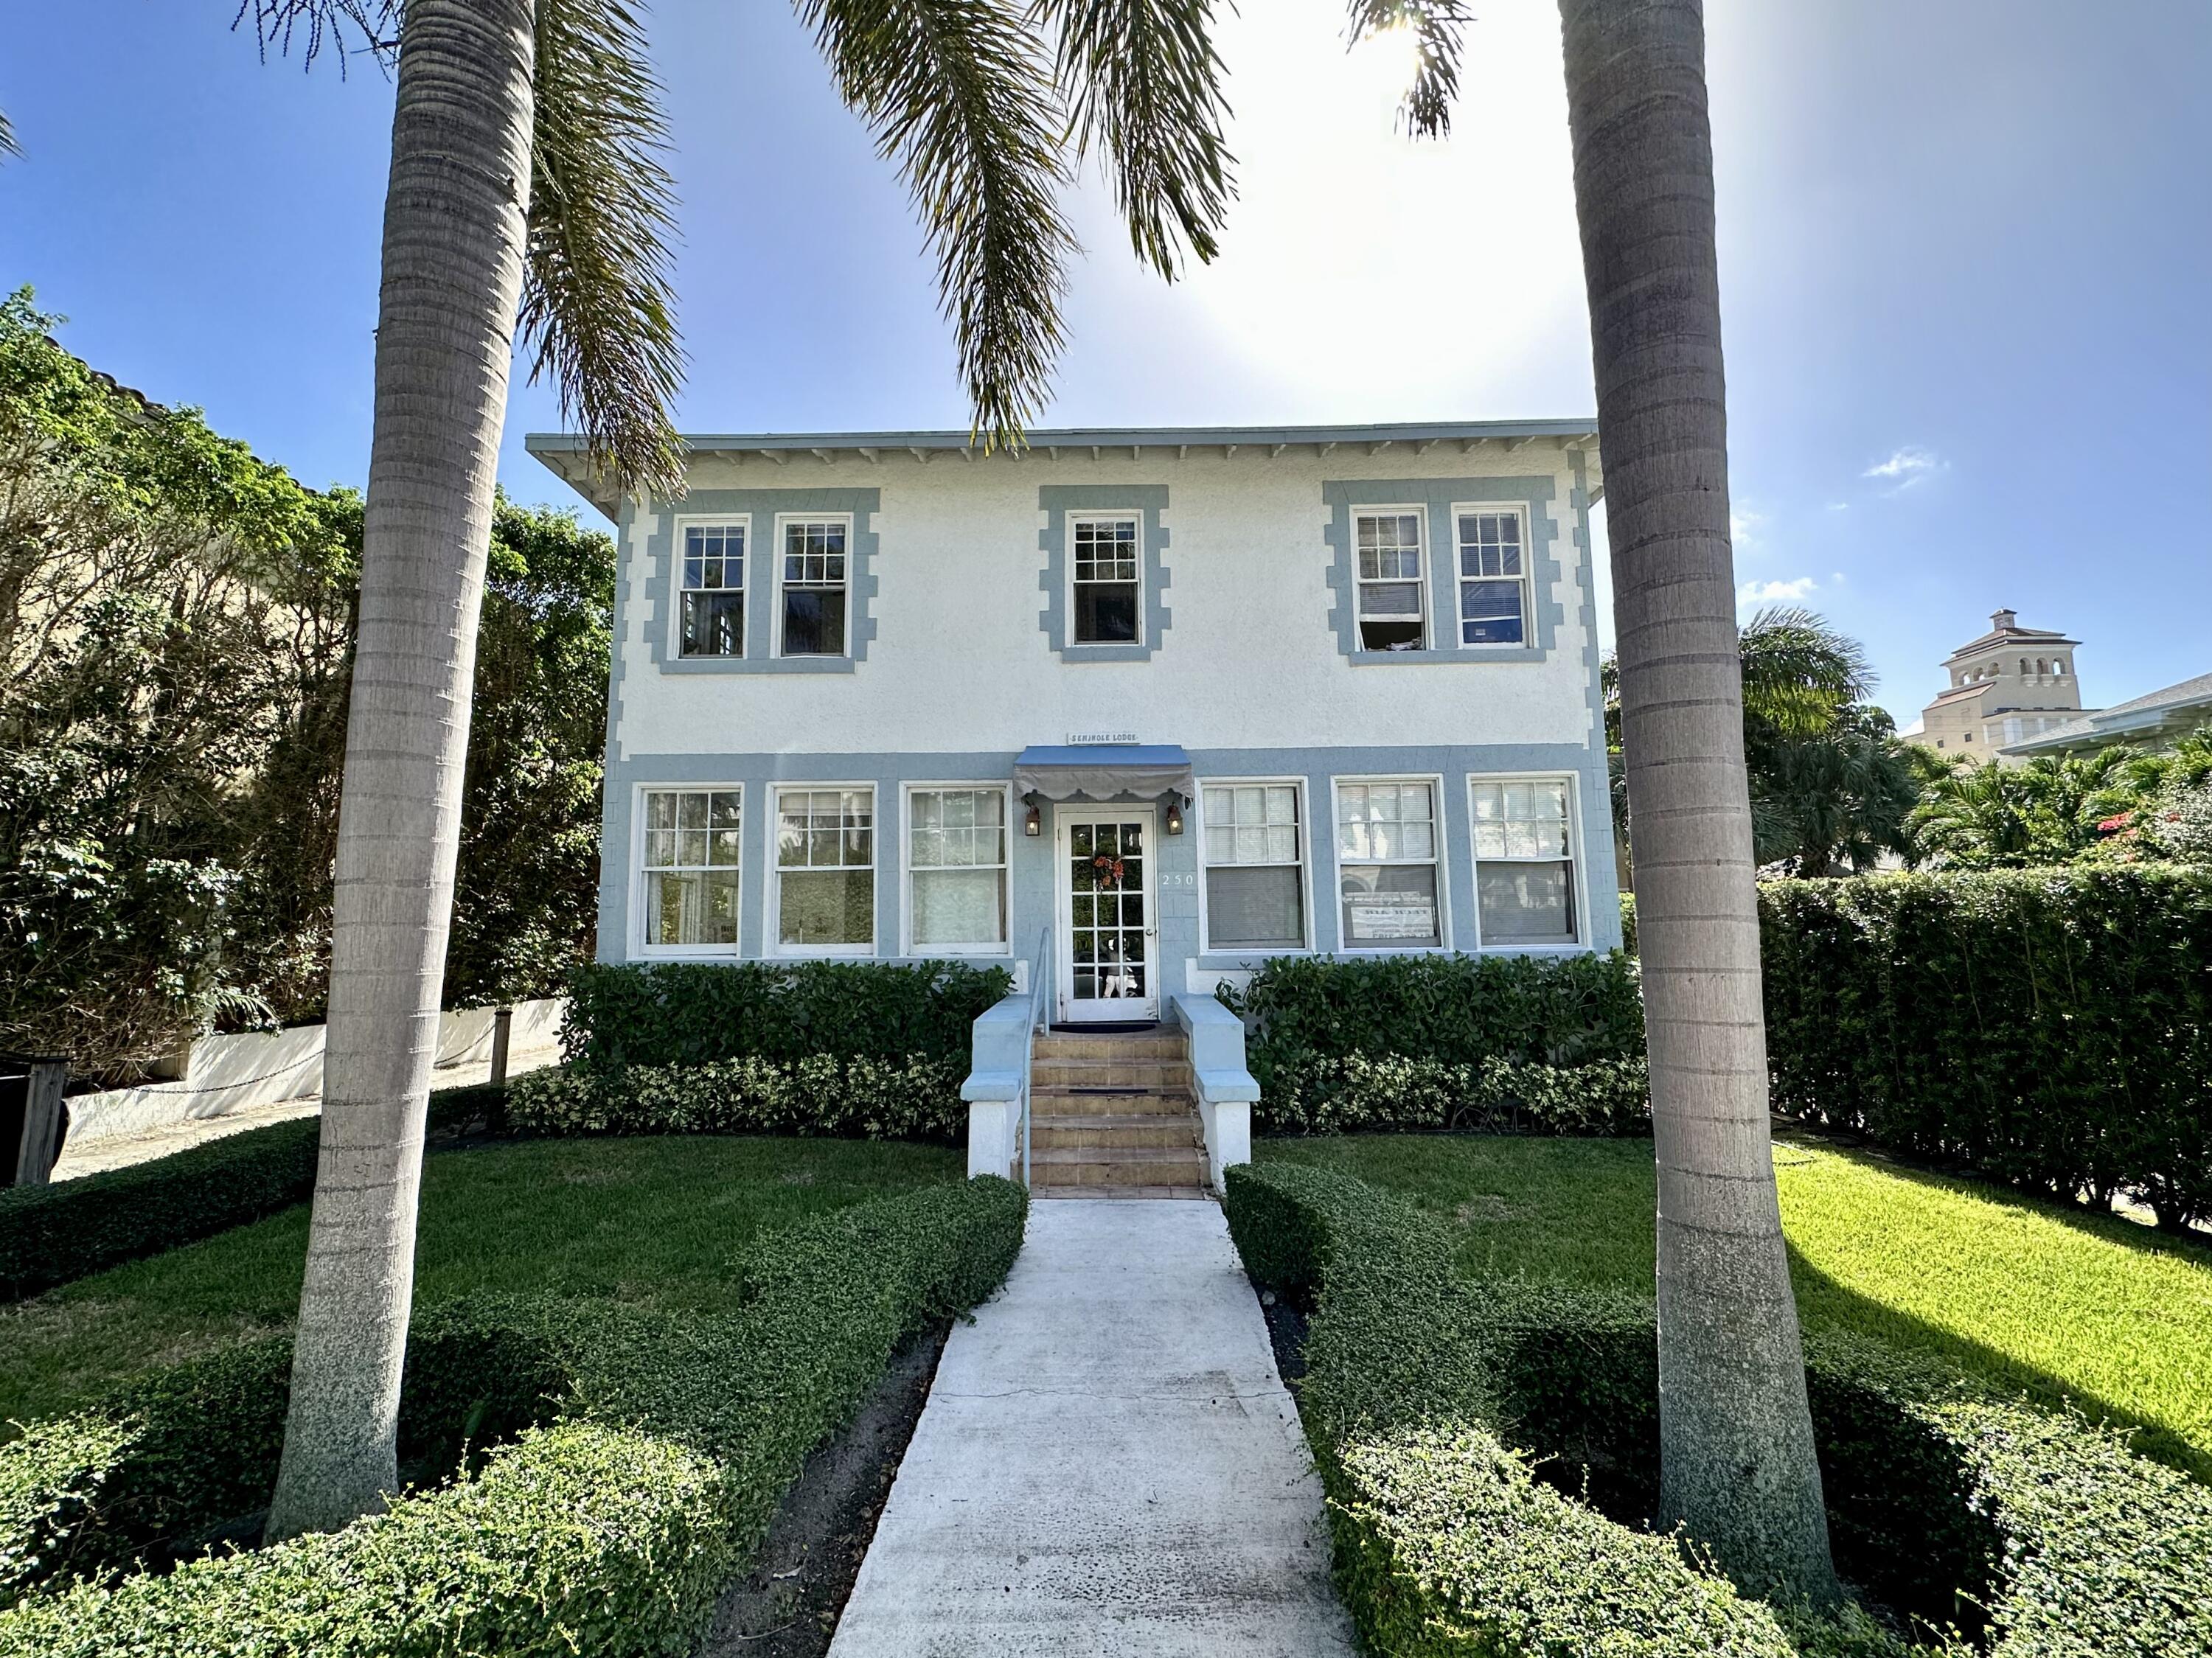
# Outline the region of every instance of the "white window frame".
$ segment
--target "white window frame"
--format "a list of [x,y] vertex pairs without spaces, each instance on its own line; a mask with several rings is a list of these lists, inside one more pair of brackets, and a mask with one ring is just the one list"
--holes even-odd
[[[1528,955],[1565,955],[1591,952],[1593,922],[1588,896],[1588,851],[1577,774],[1565,772],[1468,773],[1466,800],[1468,814],[1468,859],[1477,952]],[[1479,875],[1480,858],[1476,850],[1474,793],[1477,784],[1531,782],[1565,785],[1571,891],[1579,937],[1565,943],[1505,943],[1492,945],[1482,938]],[[1494,861],[1556,861],[1550,859],[1527,860],[1490,860]]]
[[[1146,518],[1141,510],[1087,510],[1068,512],[1065,519],[1066,610],[1065,647],[1078,650],[1111,650],[1142,647],[1146,644],[1148,584],[1146,577]],[[1130,641],[1079,641],[1077,637],[1077,529],[1080,524],[1133,523],[1135,529],[1135,636]]]
[[[882,945],[880,918],[883,874],[881,804],[877,783],[869,780],[811,781],[786,779],[770,783],[766,788],[768,818],[765,824],[764,929],[761,949],[763,958],[870,960],[880,958]],[[817,793],[838,791],[866,792],[870,800],[872,858],[870,867],[875,878],[871,908],[871,939],[867,944],[786,945],[781,940],[781,876],[786,872],[778,859],[781,795],[787,792]]]
[[[900,948],[905,957],[927,957],[957,960],[1009,958],[1012,955],[1014,918],[1012,887],[1012,844],[1020,829],[1015,816],[1012,786],[1001,780],[908,780],[902,784],[899,835],[900,861]],[[913,797],[917,793],[949,792],[999,793],[1005,800],[1006,863],[1000,868],[1006,885],[1006,938],[998,945],[917,947],[914,940],[913,867],[912,860]]]
[[[1458,648],[1480,653],[1512,652],[1534,648],[1536,644],[1534,559],[1530,513],[1518,503],[1455,502],[1449,510],[1453,557],[1454,643]],[[1461,519],[1467,514],[1515,518],[1519,523],[1522,572],[1517,578],[1504,576],[1466,576],[1462,567]],[[1464,641],[1464,587],[1472,583],[1516,580],[1521,587],[1522,640],[1517,643],[1468,643]]]
[[[1416,583],[1420,636],[1413,651],[1425,652],[1436,648],[1434,622],[1430,613],[1430,585],[1433,574],[1433,550],[1430,544],[1427,507],[1420,504],[1363,504],[1351,508],[1349,557],[1352,592],[1352,629],[1355,648],[1360,653],[1374,654],[1402,653],[1368,646],[1360,628],[1365,616],[1361,604],[1362,590],[1368,585],[1400,585],[1406,580],[1402,577],[1366,579],[1360,574],[1359,525],[1362,518],[1413,517],[1416,525],[1417,551],[1420,562],[1420,574]],[[1455,561],[1456,556],[1455,522]]]
[[[774,550],[773,611],[769,620],[772,658],[798,661],[852,661],[856,619],[854,609],[855,571],[855,519],[849,512],[778,512],[774,519]],[[839,653],[787,652],[785,647],[786,546],[790,525],[840,524],[845,530],[844,624],[842,649]]]
[[[1449,896],[1450,858],[1444,774],[1414,772],[1389,772],[1331,776],[1329,818],[1332,902],[1337,914],[1337,955],[1449,954],[1455,936]],[[1433,944],[1353,944],[1343,933],[1341,875],[1346,864],[1340,849],[1338,814],[1340,790],[1346,785],[1425,783],[1431,786],[1437,840],[1432,858],[1436,867],[1438,913],[1438,942]],[[1370,860],[1354,860],[1351,866],[1366,866]]]
[[[1191,814],[1191,829],[1198,836],[1200,948],[1201,956],[1232,957],[1239,958],[1316,954],[1316,920],[1315,873],[1318,862],[1311,843],[1312,823],[1307,777],[1289,774],[1269,776],[1206,776],[1195,779],[1200,794]],[[1204,797],[1207,787],[1234,787],[1241,786],[1290,786],[1297,792],[1301,841],[1300,868],[1304,944],[1293,947],[1215,946],[1211,941],[1207,878],[1212,866],[1206,853]]]
[[[671,662],[731,662],[743,659],[750,654],[750,640],[742,635],[750,632],[752,604],[751,586],[757,550],[750,513],[738,513],[678,515],[673,520],[669,571],[670,613],[668,622],[667,660]],[[736,591],[744,593],[744,623],[736,656],[687,655],[684,650],[683,575],[687,532],[692,528],[741,528],[744,535],[744,586]]]
[[[744,879],[750,870],[744,838],[750,833],[752,809],[744,784],[738,781],[655,781],[639,782],[633,786],[630,847],[631,892],[629,958],[634,960],[731,959],[741,955],[744,913]],[[658,944],[647,938],[647,876],[644,862],[647,816],[647,799],[651,794],[732,793],[739,796],[740,829],[740,859],[738,868],[738,940],[728,944]]]

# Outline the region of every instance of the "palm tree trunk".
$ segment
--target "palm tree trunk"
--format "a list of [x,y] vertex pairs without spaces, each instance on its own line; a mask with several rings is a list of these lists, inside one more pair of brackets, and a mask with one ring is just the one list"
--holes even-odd
[[272,1539],[337,1527],[378,1507],[397,1484],[396,1429],[402,1361],[411,1300],[417,1192],[454,876],[477,623],[520,289],[530,177],[535,11],[532,0],[409,0],[404,15],[386,221],[360,611],[339,825],[321,1145],[285,1441],[267,1532]]
[[1740,1582],[1828,1600],[1837,1594],[1771,1156],[1759,938],[1730,544],[1712,175],[1700,0],[1560,0],[1577,206],[1584,252],[1615,583],[1619,672],[1658,1170],[1657,1259],[1662,1527],[1682,1522]]

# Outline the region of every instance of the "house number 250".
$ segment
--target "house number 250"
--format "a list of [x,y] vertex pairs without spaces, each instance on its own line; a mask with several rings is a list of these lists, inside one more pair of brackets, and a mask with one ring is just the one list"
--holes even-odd
[[1164,872],[1159,878],[1163,889],[1179,887],[1194,887],[1197,880],[1194,872]]

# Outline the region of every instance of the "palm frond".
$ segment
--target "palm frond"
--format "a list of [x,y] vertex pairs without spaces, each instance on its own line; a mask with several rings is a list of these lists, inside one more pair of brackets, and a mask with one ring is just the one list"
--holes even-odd
[[665,128],[638,16],[628,0],[538,0],[532,181],[520,330],[532,354],[531,377],[548,376],[557,390],[563,418],[580,425],[595,461],[620,483],[673,492],[682,486],[681,445],[669,412],[683,370],[669,268],[675,201],[673,181],[664,163]]
[[1802,736],[1826,728],[1845,707],[1871,695],[1875,683],[1863,646],[1811,610],[1797,607],[1771,607],[1759,610],[1740,632],[1743,700],[1747,719],[1768,724],[1783,734]]
[[1233,192],[1231,156],[1223,131],[1229,113],[1222,87],[1223,68],[1212,39],[1214,0],[1039,0],[1038,15],[1057,34],[1057,76],[1068,107],[1079,156],[1096,148],[1104,156],[1118,208],[1128,225],[1136,254],[1172,282],[1184,251],[1203,264],[1218,252],[1218,234]]
[[1055,198],[1066,171],[1051,64],[1040,33],[1013,0],[795,0],[800,17],[813,31],[846,103],[873,129],[881,153],[896,162],[912,193],[937,263],[941,307],[954,323],[960,367],[970,396],[974,430],[987,447],[1019,443],[1023,429],[1045,401],[1051,369],[1063,343],[1064,263],[1075,244]]
[[342,74],[349,38],[359,36],[360,47],[387,63],[396,55],[398,27],[404,0],[240,0],[232,27],[236,29],[251,18],[258,43],[264,57],[273,48],[279,56],[289,56],[297,45],[303,64],[310,66],[327,45],[337,50]]
[[1462,30],[1474,17],[1467,0],[1350,0],[1349,37],[1353,43],[1399,27],[1413,30],[1419,51],[1414,79],[1401,104],[1400,116],[1413,136],[1442,137],[1449,135],[1452,104],[1458,92]]

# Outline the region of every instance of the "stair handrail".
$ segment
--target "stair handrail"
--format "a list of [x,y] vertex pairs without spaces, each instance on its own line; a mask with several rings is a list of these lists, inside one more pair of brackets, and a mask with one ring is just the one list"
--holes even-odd
[[1051,927],[1048,922],[1040,932],[1036,971],[1031,975],[1029,1034],[1024,1047],[1019,1101],[1022,1157],[1022,1183],[1025,1190],[1031,1186],[1030,1159],[1031,1074],[1036,1036],[1044,1027],[1044,992],[1051,969],[1049,950]]

